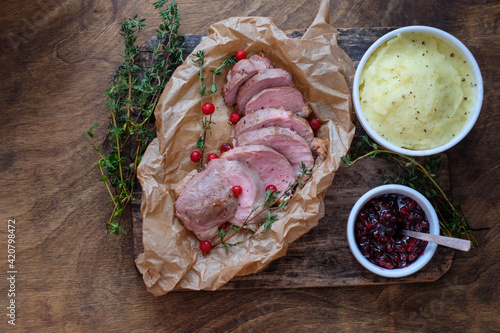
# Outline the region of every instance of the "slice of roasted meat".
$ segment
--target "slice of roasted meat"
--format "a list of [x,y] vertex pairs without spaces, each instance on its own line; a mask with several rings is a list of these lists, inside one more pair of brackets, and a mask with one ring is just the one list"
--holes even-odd
[[257,217],[262,210],[265,202],[265,187],[263,182],[259,176],[257,170],[247,163],[235,160],[220,159],[226,162],[227,174],[232,189],[233,186],[239,186],[242,188],[242,192],[238,197],[238,207],[233,217],[229,218],[229,222],[239,227],[243,226],[245,224],[256,224],[260,222]]
[[247,115],[259,109],[272,108],[278,109],[281,108],[292,112],[298,116],[305,118],[311,113],[311,110],[304,99],[300,91],[293,87],[275,87],[262,90],[253,96],[247,103],[245,107],[245,114]]
[[283,128],[287,128],[295,132],[305,139],[310,146],[314,138],[314,134],[308,122],[303,118],[295,116],[292,112],[281,109],[266,108],[248,114],[237,123],[235,127],[235,136],[237,137],[241,134],[255,129],[269,127],[278,126]]
[[[217,159],[209,162],[205,170],[194,175],[191,173],[186,176],[189,180],[181,182],[182,186],[175,204],[175,214],[182,222],[186,228],[194,233],[199,240],[210,240],[218,234],[218,227],[225,222],[230,222],[237,226],[241,226],[248,220],[259,214],[260,210],[253,210],[257,206],[263,207],[265,199],[265,187],[256,170],[247,163],[236,160],[222,159]],[[237,198],[232,191],[233,186],[240,186],[243,191]],[[258,223],[258,219],[254,219],[251,223]]]
[[256,54],[247,59],[243,59],[237,62],[229,72],[227,75],[227,82],[222,91],[222,96],[224,97],[224,101],[227,106],[231,106],[236,104],[236,95],[241,85],[253,76],[257,74],[259,70],[269,69],[273,67],[271,61],[267,58]]
[[290,73],[282,69],[275,68],[273,69],[267,69],[259,71],[256,75],[253,76],[240,86],[236,98],[238,110],[240,114],[245,115],[246,105],[251,98],[256,94],[265,89],[275,87],[294,87],[293,77]]
[[287,190],[289,184],[295,181],[295,172],[291,165],[285,157],[273,149],[262,145],[250,145],[242,147],[236,147],[228,151],[221,156],[221,159],[236,160],[250,164],[258,173],[263,182],[265,187],[272,185],[276,186],[277,190],[283,193]]
[[182,222],[184,226],[195,234],[198,239],[203,240],[209,240],[218,234],[218,226],[227,221],[234,216],[238,207],[238,199],[234,196],[225,165],[225,161],[214,160],[209,163],[204,171],[198,173],[193,177],[193,173],[187,174],[190,179],[186,182],[181,182],[183,185],[175,204],[175,214]]
[[295,132],[287,128],[273,127],[266,127],[242,133],[236,138],[236,146],[260,145],[264,145],[273,149],[285,156],[293,167],[295,174],[299,174],[301,170],[300,165],[303,162],[308,169],[312,168],[314,164],[312,153],[305,139],[303,138]]

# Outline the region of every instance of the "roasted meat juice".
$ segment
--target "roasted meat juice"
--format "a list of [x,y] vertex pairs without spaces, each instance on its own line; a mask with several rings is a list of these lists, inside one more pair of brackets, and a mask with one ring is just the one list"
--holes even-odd
[[411,150],[425,150],[439,147],[450,141],[461,132],[471,115],[476,97],[476,85],[471,67],[460,53],[442,40],[429,34],[412,32],[400,33],[380,46],[370,57],[366,63],[360,77],[360,101],[363,113],[371,127],[383,138],[394,145]]

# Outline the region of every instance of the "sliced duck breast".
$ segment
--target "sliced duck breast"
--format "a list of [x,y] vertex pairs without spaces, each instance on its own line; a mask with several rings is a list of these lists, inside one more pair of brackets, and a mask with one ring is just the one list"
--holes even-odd
[[[259,214],[260,210],[253,210],[257,206],[263,207],[265,200],[265,187],[256,170],[247,163],[236,160],[218,159],[209,162],[204,170],[195,175],[191,173],[187,175],[188,181],[181,181],[183,185],[175,204],[175,213],[186,228],[194,233],[199,240],[210,240],[219,233],[218,227],[225,222],[230,222],[241,227],[246,221]],[[233,185],[242,187],[242,193],[237,198],[232,192]],[[260,222],[254,218],[253,223]]]
[[275,87],[262,90],[253,96],[247,103],[245,107],[245,114],[247,115],[259,109],[272,108],[277,108],[275,109],[283,108],[296,114],[297,116],[305,118],[311,113],[311,110],[304,99],[301,93],[294,87]]
[[256,94],[265,89],[275,87],[294,87],[293,78],[291,74],[285,70],[275,68],[277,69],[267,69],[259,71],[256,75],[253,76],[240,86],[236,98],[238,110],[240,114],[245,115],[246,105],[251,98]]
[[227,221],[234,216],[238,208],[238,200],[232,192],[232,187],[227,174],[227,169],[225,161],[214,160],[209,163],[204,171],[197,173],[193,176],[193,173],[188,174],[189,179],[181,181],[182,186],[175,204],[175,214],[182,222],[184,226],[195,234],[198,239],[203,240],[209,240],[218,234],[218,226]]
[[250,145],[242,147],[236,147],[224,153],[220,159],[236,160],[250,164],[255,169],[256,169],[265,186],[274,185],[280,193],[284,193],[287,189],[289,184],[295,181],[295,172],[288,160],[281,154],[275,150],[263,145]]
[[[220,159],[226,162],[228,178],[232,188],[234,186],[239,186],[242,188],[242,192],[238,197],[238,207],[234,215],[229,220],[229,222],[239,227],[243,226],[246,222],[250,222],[247,224],[256,224],[261,221],[259,219],[254,217],[261,214],[265,201],[266,190],[263,182],[259,176],[257,170],[247,163],[236,160]],[[256,207],[260,207],[256,210],[254,208]]]
[[294,170],[295,174],[299,174],[301,162],[305,163],[306,167],[309,169],[313,167],[314,161],[310,148],[304,138],[303,138],[295,132],[287,128],[273,127],[266,127],[242,133],[236,138],[236,146],[241,147],[251,145],[264,145],[275,150],[288,159]]
[[235,127],[235,136],[237,137],[242,133],[256,129],[261,128],[277,126],[284,128],[287,128],[295,132],[305,139],[310,146],[313,141],[314,134],[309,124],[306,120],[295,115],[290,111],[286,111],[283,109],[265,108],[267,109],[261,109],[248,114],[239,120]]
[[222,90],[222,96],[224,97],[224,101],[227,106],[231,106],[236,104],[236,95],[240,86],[246,81],[256,74],[261,70],[273,68],[271,61],[267,58],[256,54],[247,59],[243,59],[238,61],[227,75],[227,81]]
[[195,170],[193,170],[180,181],[175,188],[174,192],[177,198],[179,196],[186,187],[189,182],[198,174],[198,172],[195,168]]

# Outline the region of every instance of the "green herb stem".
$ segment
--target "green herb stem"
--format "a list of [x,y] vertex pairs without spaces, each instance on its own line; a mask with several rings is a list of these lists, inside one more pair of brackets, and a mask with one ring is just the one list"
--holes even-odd
[[[360,140],[352,145],[350,152],[347,156],[342,158],[343,163],[350,167],[360,160],[369,157],[373,158],[380,157],[387,161],[387,162],[405,170],[405,172],[385,181],[385,183],[398,183],[404,185],[408,185],[420,192],[432,202],[439,217],[439,221],[442,233],[446,235],[455,237],[465,235],[476,246],[477,242],[471,231],[470,227],[466,219],[459,206],[454,205],[434,178],[434,173],[438,170],[441,159],[441,157],[429,158],[426,165],[419,164],[415,159],[399,153],[384,149],[380,149],[377,144],[373,143],[366,134]],[[419,187],[415,186],[418,182]]]
[[[95,150],[99,153],[100,160],[93,168],[99,168],[101,175],[101,181],[104,181],[114,207],[109,220],[105,223],[108,234],[119,234],[124,232],[124,226],[120,225],[119,220],[128,204],[133,198],[132,193],[133,185],[136,180],[137,168],[148,145],[154,137],[155,130],[154,121],[154,112],[161,94],[175,68],[183,62],[182,53],[185,47],[181,39],[182,35],[178,32],[180,19],[175,1],[162,0],[154,3],[154,7],[159,10],[162,22],[156,31],[159,44],[153,48],[152,60],[147,64],[144,71],[135,63],[139,62],[141,49],[135,45],[137,32],[145,29],[144,19],[140,19],[135,15],[129,19],[125,19],[121,26],[120,35],[124,37],[125,51],[123,55],[124,61],[114,74],[110,82],[111,86],[106,92],[108,99],[107,107],[111,113],[111,120],[107,137],[102,149],[106,146],[107,150],[106,154],[100,154],[100,148],[95,143],[92,130],[98,126],[93,126],[84,134],[91,138]],[[111,187],[116,190],[114,195]]]

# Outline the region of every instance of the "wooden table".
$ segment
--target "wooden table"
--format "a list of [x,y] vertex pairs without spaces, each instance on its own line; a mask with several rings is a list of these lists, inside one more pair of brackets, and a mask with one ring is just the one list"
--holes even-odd
[[[107,122],[104,93],[110,75],[120,62],[121,40],[117,37],[120,21],[136,13],[146,18],[150,28],[139,38],[139,43],[148,40],[159,20],[149,1],[103,1],[83,2],[48,0],[38,2],[20,1],[3,4],[0,61],[2,119],[0,130],[3,144],[0,148],[1,223],[1,245],[7,258],[7,225],[9,219],[16,219],[16,328],[20,331],[187,331],[351,331],[372,330],[459,331],[488,332],[500,327],[499,255],[500,251],[499,217],[500,135],[499,58],[500,51],[499,28],[500,4],[484,1],[336,1],[331,3],[331,25],[341,28],[395,27],[416,24],[431,25],[448,31],[463,41],[475,56],[482,71],[485,87],[483,110],[474,129],[462,142],[448,152],[454,201],[461,203],[481,245],[467,253],[456,253],[452,267],[444,277],[433,283],[324,288],[238,290],[213,292],[181,292],[155,298],[147,292],[133,262],[132,236],[106,237],[101,222],[109,210],[107,194],[91,168],[96,158],[82,132],[94,124]],[[211,3],[191,0],[179,3],[183,33],[204,34],[212,22],[232,16],[273,16],[281,29],[308,28],[318,8],[318,3],[311,1],[229,1]],[[8,264],[4,260],[0,299],[3,311],[0,331],[12,327],[8,323]],[[96,131],[101,135],[106,131],[103,126]]]

